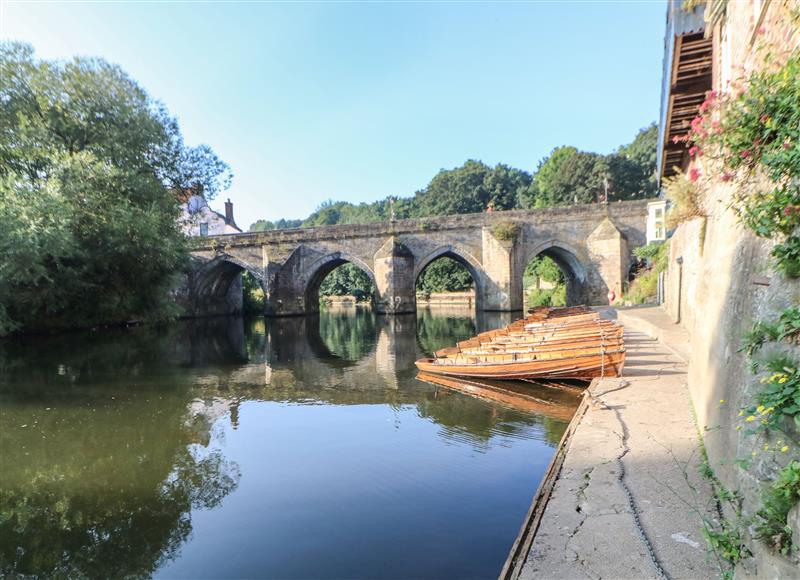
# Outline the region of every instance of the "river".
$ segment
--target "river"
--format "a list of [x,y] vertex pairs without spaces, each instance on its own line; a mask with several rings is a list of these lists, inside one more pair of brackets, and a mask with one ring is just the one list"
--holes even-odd
[[553,414],[521,410],[418,381],[413,360],[446,345],[510,321],[508,315],[474,314],[456,310],[424,310],[416,315],[381,317],[359,307],[302,318],[266,319],[226,318],[179,322],[165,329],[142,328],[21,338],[0,343],[0,573],[66,577],[267,578],[496,578],[574,407]]

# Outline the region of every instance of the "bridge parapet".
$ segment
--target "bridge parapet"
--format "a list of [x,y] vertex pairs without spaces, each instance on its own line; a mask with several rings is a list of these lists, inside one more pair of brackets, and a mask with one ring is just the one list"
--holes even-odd
[[621,293],[631,260],[629,249],[645,243],[647,200],[531,210],[521,210],[401,220],[360,225],[340,225],[192,238],[190,247],[197,264],[187,283],[187,310],[192,314],[214,314],[236,310],[236,299],[228,294],[237,290],[232,278],[237,273],[247,269],[262,283],[267,299],[267,314],[283,315],[312,313],[318,309],[318,286],[330,270],[347,261],[355,264],[374,281],[377,292],[376,308],[385,314],[415,311],[415,280],[429,263],[445,255],[465,264],[475,282],[477,309],[507,311],[522,309],[522,275],[529,260],[540,254],[551,256],[565,272],[570,302],[604,303],[609,288]]

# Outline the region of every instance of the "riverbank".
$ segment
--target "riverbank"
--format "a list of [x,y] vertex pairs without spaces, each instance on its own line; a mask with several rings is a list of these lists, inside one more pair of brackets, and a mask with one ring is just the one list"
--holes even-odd
[[561,467],[537,527],[532,528],[529,546],[509,568],[507,578],[693,578],[717,576],[718,570],[705,548],[702,518],[714,518],[714,502],[709,483],[698,474],[703,458],[689,398],[686,359],[688,338],[657,308],[608,311],[626,325],[627,364],[623,378],[594,380],[586,395],[585,413],[577,417],[573,432],[566,443]]

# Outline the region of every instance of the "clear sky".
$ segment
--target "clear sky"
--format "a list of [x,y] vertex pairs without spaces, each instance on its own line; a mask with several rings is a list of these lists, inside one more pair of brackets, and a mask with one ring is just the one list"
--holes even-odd
[[255,219],[304,218],[324,200],[370,201],[390,195],[408,196],[424,186],[440,168],[452,168],[472,157],[491,164],[501,162],[531,171],[556,145],[569,144],[585,150],[608,152],[632,139],[638,129],[657,119],[666,6],[664,2],[339,2],[80,2],[62,3],[0,0],[0,37],[32,43],[39,58],[68,58],[74,55],[99,56],[118,64],[177,116],[188,144],[208,143],[234,170],[233,186],[224,195],[234,200],[237,223],[246,229]]

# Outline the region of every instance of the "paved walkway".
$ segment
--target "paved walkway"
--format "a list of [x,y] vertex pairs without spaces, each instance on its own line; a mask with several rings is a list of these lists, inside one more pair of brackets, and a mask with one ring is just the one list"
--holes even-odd
[[[602,380],[593,388],[591,404],[574,434],[541,523],[519,577],[524,578],[659,578],[658,572],[648,552],[648,545],[668,578],[711,578],[717,576],[716,568],[706,554],[706,544],[702,536],[700,512],[710,516],[711,496],[707,483],[697,475],[701,458],[686,385],[686,363],[658,340],[631,328],[664,325],[663,340],[680,352],[687,340],[659,309],[635,309],[620,314],[626,325],[626,345],[628,352],[624,378]],[[626,489],[630,492],[639,520],[631,508]]]

